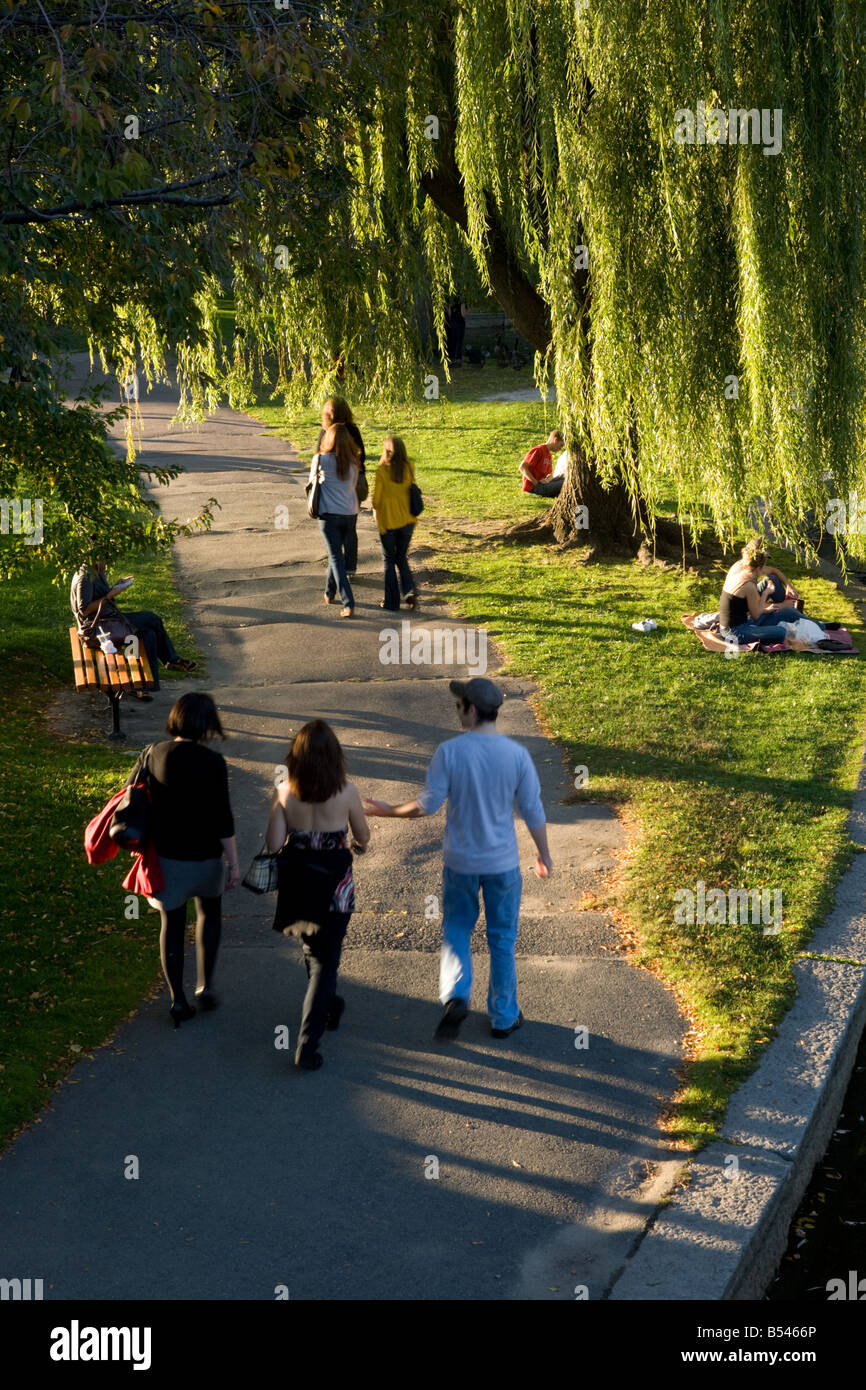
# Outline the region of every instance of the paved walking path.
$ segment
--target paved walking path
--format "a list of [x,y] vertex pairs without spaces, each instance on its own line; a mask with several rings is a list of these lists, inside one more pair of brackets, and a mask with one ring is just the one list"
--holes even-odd
[[[436,1044],[439,924],[426,915],[439,897],[443,816],[411,822],[374,821],[371,851],[356,863],[358,910],[350,927],[340,980],[347,1007],[341,1029],[323,1039],[324,1068],[300,1073],[273,1041],[281,1024],[295,1037],[305,982],[298,944],[270,932],[273,902],[237,889],[224,897],[225,923],[217,983],[224,1006],[172,1031],[165,993],[146,1003],[107,1045],[77,1065],[48,1108],[0,1162],[4,1275],[42,1277],[48,1298],[272,1299],[281,1284],[293,1299],[401,1299],[573,1298],[578,1282],[599,1298],[651,1207],[639,1187],[651,1167],[671,1157],[657,1129],[658,1104],[673,1091],[682,1026],[669,991],[624,961],[613,926],[600,914],[577,908],[622,845],[621,825],[602,805],[564,805],[572,784],[560,756],[541,736],[528,703],[531,684],[497,676],[508,696],[499,725],[528,745],[541,777],[556,873],[547,883],[534,878],[532,841],[520,824],[525,889],[517,974],[526,1027],[504,1042],[488,1036],[483,928],[479,928],[474,1010],[454,1046]],[[181,461],[186,471],[158,497],[167,515],[191,516],[211,494],[222,502],[212,532],[177,543],[181,585],[209,665],[206,683],[223,714],[242,869],[259,844],[273,775],[295,729],[318,714],[334,724],[362,793],[399,801],[415,794],[436,744],[460,731],[446,681],[466,668],[381,665],[379,634],[395,615],[382,614],[379,546],[371,516],[361,518],[356,618],[347,623],[323,603],[324,548],[302,500],[307,470],[281,440],[250,418],[223,408],[192,432],[169,426],[177,397],[164,386],[141,400],[144,449],[150,462]],[[152,704],[123,708],[131,750],[159,736],[172,699],[199,681],[167,682]],[[460,627],[427,597],[411,626]],[[275,507],[289,506],[289,529],[274,526]],[[589,1029],[589,1049],[574,1048],[577,1026]],[[123,1177],[129,1155],[139,1159],[138,1180]]]

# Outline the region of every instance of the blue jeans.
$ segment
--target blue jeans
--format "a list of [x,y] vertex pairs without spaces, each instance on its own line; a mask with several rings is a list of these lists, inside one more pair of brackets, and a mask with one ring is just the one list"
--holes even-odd
[[325,592],[328,598],[334,598],[338,591],[344,607],[354,608],[354,596],[347,577],[346,550],[356,519],[354,515],[325,514],[319,516],[319,525],[327,548],[329,563]]
[[403,527],[389,530],[380,534],[384,566],[384,600],[386,608],[399,610],[401,590],[404,599],[414,592],[414,579],[408,563],[407,556],[415,525],[410,523]]
[[[782,624],[794,623],[804,616],[795,608],[785,608],[764,612],[758,619],[747,621],[730,630],[737,637],[744,641],[783,642],[787,635]],[[728,634],[723,632],[723,636]]]
[[548,497],[557,497],[561,491],[565,480],[565,475],[553,476],[535,483],[531,491],[536,495]]
[[471,874],[457,873],[446,866],[443,870],[443,940],[440,963],[440,1001],[444,1004],[454,997],[469,1003],[472,985],[472,962],[470,938],[479,916],[479,892],[483,896],[490,963],[490,979],[488,993],[488,1010],[492,1027],[499,1029],[509,1029],[518,1019],[517,988],[515,954],[522,887],[522,874],[519,868],[498,874]]

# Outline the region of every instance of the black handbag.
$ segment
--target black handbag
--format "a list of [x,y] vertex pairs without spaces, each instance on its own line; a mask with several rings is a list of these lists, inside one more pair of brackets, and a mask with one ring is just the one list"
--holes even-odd
[[310,518],[319,519],[320,509],[321,487],[322,476],[321,471],[317,463],[316,477],[314,481],[311,477],[305,487],[307,502],[307,511]]
[[138,853],[145,849],[152,830],[152,809],[150,775],[147,759],[153,745],[150,745],[141,756],[130,777],[125,795],[116,807],[109,826],[108,834],[111,839],[132,852]]
[[408,498],[409,508],[412,515],[417,517],[424,511],[424,504],[421,491],[415,480],[413,470],[413,477],[410,484]]
[[359,503],[366,501],[369,496],[369,484],[364,466],[360,464],[356,488]]

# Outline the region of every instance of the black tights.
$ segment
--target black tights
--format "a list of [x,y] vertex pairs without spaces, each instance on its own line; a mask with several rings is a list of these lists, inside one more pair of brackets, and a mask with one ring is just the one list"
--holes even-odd
[[[172,996],[172,1003],[186,1003],[183,986],[184,952],[184,935],[186,927],[186,903],[171,910],[160,909],[161,922],[160,945],[162,968]],[[207,898],[195,897],[197,911],[196,928],[197,989],[200,990],[212,984],[221,931],[221,897]]]

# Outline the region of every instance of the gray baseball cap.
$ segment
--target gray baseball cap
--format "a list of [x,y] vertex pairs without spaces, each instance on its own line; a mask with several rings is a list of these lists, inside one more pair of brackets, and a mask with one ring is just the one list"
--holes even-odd
[[452,681],[448,684],[451,692],[477,708],[488,710],[498,709],[502,705],[504,697],[500,689],[491,680],[481,677],[475,677],[466,682]]

